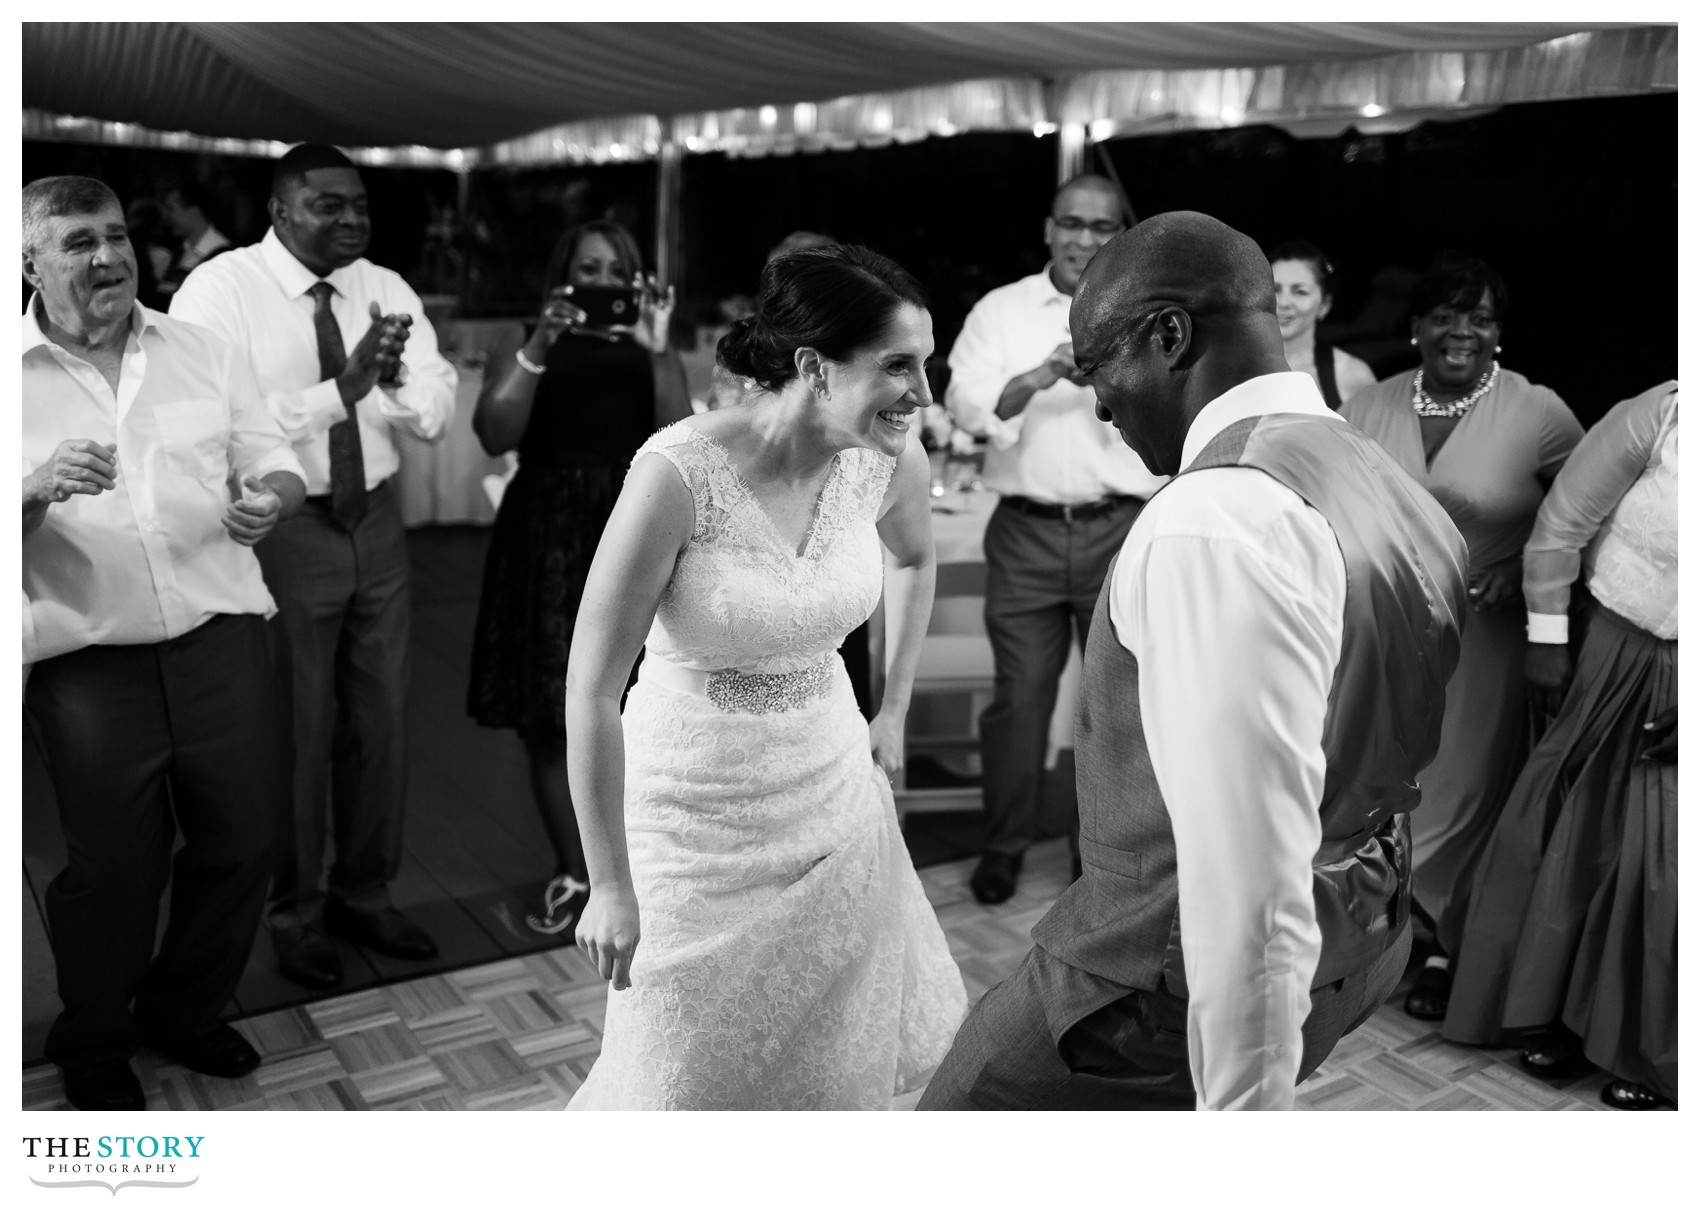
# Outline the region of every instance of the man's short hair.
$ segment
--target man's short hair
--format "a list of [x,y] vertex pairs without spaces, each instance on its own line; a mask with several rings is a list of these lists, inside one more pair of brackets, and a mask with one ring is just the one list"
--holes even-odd
[[181,205],[186,209],[199,209],[210,221],[213,209],[216,204],[212,192],[208,187],[193,179],[185,179],[175,183],[167,193],[176,193]]
[[1118,207],[1124,211],[1124,217],[1129,223],[1133,223],[1131,208],[1123,197],[1120,189],[1114,181],[1100,174],[1084,170],[1074,175],[1057,187],[1052,196],[1051,205],[1054,210],[1056,202],[1066,194],[1077,189],[1089,189],[1107,194],[1116,200]]
[[25,255],[33,254],[45,238],[47,224],[53,218],[97,213],[109,204],[119,206],[119,198],[104,182],[89,177],[61,175],[37,179],[24,186],[22,194],[22,250]]
[[290,188],[298,181],[304,181],[307,173],[315,170],[331,168],[357,169],[357,165],[340,150],[328,144],[302,143],[292,148],[279,158],[274,169],[272,184],[272,196],[284,201]]

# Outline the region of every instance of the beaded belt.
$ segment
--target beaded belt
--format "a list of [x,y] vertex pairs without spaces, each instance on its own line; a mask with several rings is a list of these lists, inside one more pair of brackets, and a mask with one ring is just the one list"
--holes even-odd
[[773,674],[745,673],[730,670],[704,671],[685,668],[657,658],[646,661],[640,671],[640,679],[677,691],[702,695],[724,713],[765,714],[790,710],[826,696],[831,690],[834,679],[835,654],[829,654],[814,665],[790,672]]

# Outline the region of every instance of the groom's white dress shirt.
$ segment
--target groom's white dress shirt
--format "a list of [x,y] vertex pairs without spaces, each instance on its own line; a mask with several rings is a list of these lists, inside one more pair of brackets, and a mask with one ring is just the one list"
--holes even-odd
[[[1302,1053],[1301,1027],[1310,1009],[1309,987],[1322,949],[1312,892],[1312,862],[1322,841],[1319,808],[1324,781],[1323,726],[1342,641],[1346,567],[1334,534],[1322,515],[1269,475],[1253,468],[1223,467],[1183,474],[1151,500],[1134,524],[1114,571],[1109,607],[1118,638],[1139,663],[1140,712],[1152,764],[1172,824],[1177,856],[1181,934],[1189,996],[1189,1059],[1200,1109],[1283,1109],[1291,1107]],[[1306,373],[1259,376],[1224,393],[1199,412],[1184,441],[1184,469],[1221,430],[1242,419],[1272,413],[1309,413],[1341,424]]]

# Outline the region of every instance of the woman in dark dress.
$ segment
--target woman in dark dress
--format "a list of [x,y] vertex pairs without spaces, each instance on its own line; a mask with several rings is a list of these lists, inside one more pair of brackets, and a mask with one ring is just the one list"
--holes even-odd
[[1406,1000],[1406,1011],[1415,1018],[1439,1021],[1446,1016],[1451,984],[1451,959],[1458,951],[1476,867],[1528,754],[1528,708],[1523,670],[1526,645],[1522,590],[1523,550],[1548,487],[1583,434],[1581,426],[1559,396],[1497,361],[1510,298],[1500,274],[1478,258],[1445,252],[1413,287],[1410,305],[1412,343],[1421,355],[1421,368],[1392,376],[1348,398],[1340,414],[1377,441],[1397,463],[1440,502],[1469,545],[1471,615],[1463,633],[1459,663],[1448,685],[1440,750],[1420,776],[1422,803],[1412,815],[1413,909],[1433,926],[1434,947]]
[[472,426],[491,456],[518,449],[519,468],[503,495],[489,546],[474,644],[467,710],[482,726],[512,728],[527,745],[533,791],[556,857],[556,873],[543,892],[540,913],[526,915],[528,926],[542,934],[569,930],[588,897],[588,876],[567,782],[564,710],[564,677],[580,595],[600,536],[636,451],[653,431],[691,413],[682,365],[666,341],[671,301],[644,289],[636,325],[601,329],[585,327],[586,313],[568,301],[567,287],[629,287],[640,279],[641,257],[633,237],[617,223],[597,221],[575,228],[559,240],[547,270],[544,309],[524,342],[513,338],[493,350]]

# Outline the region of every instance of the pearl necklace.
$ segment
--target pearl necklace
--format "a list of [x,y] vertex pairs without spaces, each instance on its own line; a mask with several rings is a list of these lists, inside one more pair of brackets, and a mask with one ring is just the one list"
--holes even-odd
[[1412,405],[1420,418],[1460,418],[1495,386],[1500,370],[1499,363],[1495,360],[1488,371],[1478,380],[1477,384],[1466,396],[1445,405],[1436,401],[1425,391],[1423,370],[1419,369],[1414,379]]

